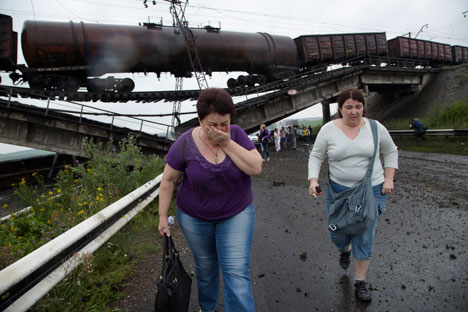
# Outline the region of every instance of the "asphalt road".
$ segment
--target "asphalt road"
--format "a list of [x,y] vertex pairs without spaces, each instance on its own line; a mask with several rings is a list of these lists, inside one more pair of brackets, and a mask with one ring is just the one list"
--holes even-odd
[[[252,275],[257,311],[454,311],[468,311],[468,258],[467,254],[468,210],[466,186],[468,179],[468,157],[463,157],[400,152],[400,167],[395,178],[396,190],[388,200],[387,211],[382,217],[378,227],[370,270],[367,277],[373,290],[373,301],[369,304],[362,304],[355,299],[352,266],[346,272],[338,265],[338,253],[328,238],[324,198],[314,199],[308,196],[306,178],[307,154],[304,150],[284,153],[299,153],[298,157],[273,158],[271,162],[265,165],[263,176],[256,178],[254,183],[257,218],[252,259]],[[285,181],[284,186],[274,187],[272,181]],[[291,159],[298,168],[292,169]]]
[[[387,201],[387,211],[381,218],[376,235],[373,257],[367,277],[373,291],[373,300],[369,305],[358,302],[354,295],[352,264],[346,272],[338,265],[338,252],[328,238],[324,197],[312,198],[307,194],[307,161],[309,145],[299,145],[297,150],[288,149],[271,155],[271,161],[265,163],[262,174],[253,178],[256,219],[251,265],[254,296],[257,312],[295,311],[468,311],[468,227],[468,157],[419,153],[400,151],[399,166],[395,180],[396,188]],[[142,287],[136,287],[133,295],[124,296],[126,304],[116,304],[125,311],[151,311],[154,297],[154,287],[148,287],[145,296]],[[174,228],[173,233],[182,255],[182,259],[189,272],[193,270],[192,258],[181,233]],[[190,311],[198,311],[196,292],[196,283],[194,279]],[[153,272],[159,270],[152,260],[150,275],[147,270],[142,276],[155,276]],[[223,311],[222,294],[217,311]],[[274,181],[285,182],[280,186],[273,186]],[[322,176],[321,185],[326,185]]]

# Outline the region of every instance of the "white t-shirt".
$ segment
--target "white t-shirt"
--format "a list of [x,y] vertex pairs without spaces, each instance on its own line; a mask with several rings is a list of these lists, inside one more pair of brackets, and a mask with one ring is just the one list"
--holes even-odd
[[[328,158],[330,179],[337,183],[348,187],[352,187],[363,180],[367,172],[373,154],[374,146],[371,127],[367,118],[363,118],[365,125],[361,127],[358,136],[353,140],[346,136],[342,130],[335,125],[333,121],[329,122],[322,127],[319,132],[309,157],[308,175],[308,179],[314,178],[318,178],[321,166],[326,154]],[[377,121],[378,137],[378,144],[377,155],[383,154],[384,167],[388,167],[398,169],[398,153],[397,148],[386,128]],[[379,157],[376,157],[373,168],[372,181],[373,186],[380,184],[384,181],[384,171]]]

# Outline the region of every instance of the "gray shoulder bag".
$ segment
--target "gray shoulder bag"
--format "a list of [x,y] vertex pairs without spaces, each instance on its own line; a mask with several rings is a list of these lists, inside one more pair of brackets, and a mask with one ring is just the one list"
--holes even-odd
[[345,191],[336,193],[330,185],[328,176],[327,183],[331,193],[331,202],[328,214],[328,228],[331,232],[350,235],[362,233],[372,225],[378,217],[378,210],[371,181],[374,163],[377,151],[378,141],[377,123],[373,120],[369,119],[372,131],[374,143],[374,153],[367,172],[366,176],[362,182],[356,186]]

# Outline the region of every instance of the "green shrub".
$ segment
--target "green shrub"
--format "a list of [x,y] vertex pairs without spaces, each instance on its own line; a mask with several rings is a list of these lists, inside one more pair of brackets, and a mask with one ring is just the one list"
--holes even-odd
[[[83,144],[89,160],[85,164],[78,163],[76,167],[69,166],[57,175],[55,184],[51,187],[46,187],[42,179],[34,173],[31,178],[36,183],[28,183],[24,178],[16,185],[15,192],[22,201],[25,206],[32,206],[28,212],[16,217],[11,217],[0,225],[0,269],[2,269],[43,245],[155,177],[162,172],[164,160],[158,157],[143,155],[134,143],[135,138],[130,137],[119,143],[119,153],[113,152],[111,142],[106,145],[96,144],[89,140],[84,140]],[[105,311],[107,302],[118,295],[117,289],[131,271],[130,255],[135,254],[142,242],[129,241],[136,225],[143,228],[146,233],[157,233],[157,207],[153,202],[141,212],[103,246],[92,255],[63,281],[37,303],[34,309],[41,311]]]
[[441,109],[436,109],[430,113],[427,119],[427,124],[429,128],[435,129],[439,128],[440,129],[444,128],[457,129],[464,129],[468,128],[468,96],[463,100],[457,101],[452,104]]

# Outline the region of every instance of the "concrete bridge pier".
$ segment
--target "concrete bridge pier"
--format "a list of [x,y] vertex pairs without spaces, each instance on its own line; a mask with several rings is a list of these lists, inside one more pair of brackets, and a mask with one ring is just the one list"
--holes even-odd
[[334,97],[332,98],[326,99],[321,101],[323,118],[323,124],[325,124],[330,121],[331,121],[330,104],[336,102],[336,97]]

